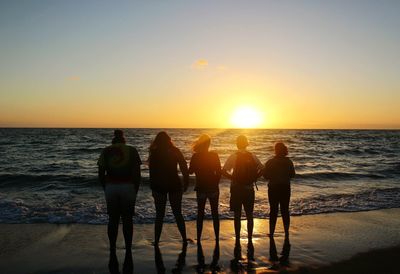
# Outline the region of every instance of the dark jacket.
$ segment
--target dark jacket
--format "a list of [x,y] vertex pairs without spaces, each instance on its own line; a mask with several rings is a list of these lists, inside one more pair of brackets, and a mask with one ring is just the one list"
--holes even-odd
[[267,161],[265,165],[264,173],[263,175],[265,179],[269,181],[269,186],[278,185],[289,185],[291,180],[295,175],[295,171],[293,163],[288,157],[279,157],[275,156]]
[[188,171],[187,164],[181,152],[178,148],[174,147],[170,147],[163,149],[156,149],[151,151],[149,159],[150,186],[153,191],[160,192],[166,192],[183,191],[183,185],[180,179],[178,173],[177,166],[178,164],[184,179],[184,184],[188,185],[188,180],[189,176]]
[[221,175],[221,166],[219,157],[217,153],[208,151],[204,152],[194,153],[191,159],[190,163],[189,174],[196,173],[196,186],[194,190],[204,192],[214,192],[219,190],[219,183]]
[[111,183],[130,182],[136,185],[140,184],[141,177],[140,170],[141,160],[137,151],[134,147],[122,143],[118,143],[107,147],[103,150],[98,161],[98,165],[102,172],[101,176],[104,176],[104,183]]

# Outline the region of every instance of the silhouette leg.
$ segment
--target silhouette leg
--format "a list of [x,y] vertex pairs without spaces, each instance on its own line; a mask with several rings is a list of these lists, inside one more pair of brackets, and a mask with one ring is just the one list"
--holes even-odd
[[155,256],[155,260],[154,260],[156,265],[157,273],[160,274],[164,274],[166,269],[165,268],[164,263],[162,257],[161,251],[158,245],[155,245],[154,248]]
[[240,240],[241,222],[241,209],[239,210],[234,211],[234,223],[235,237],[236,241],[235,244],[240,246]]
[[279,259],[281,265],[288,266],[289,264],[289,256],[291,247],[289,239],[285,237],[284,244],[282,249],[281,256]]
[[123,272],[124,274],[128,274],[133,273],[133,262],[131,249],[132,247],[132,241],[133,227],[132,214],[124,214],[123,216],[122,214],[123,230],[126,251],[125,256],[123,267]]
[[268,190],[268,195],[270,206],[269,226],[269,232],[270,236],[273,236],[274,234],[277,220],[279,205],[279,201],[276,193],[270,188]]
[[204,271],[205,261],[204,254],[201,242],[198,242],[197,247],[197,258],[198,262],[197,271],[199,273],[203,273]]
[[110,216],[109,217],[108,230],[107,230],[109,241],[110,247],[110,251],[115,251],[116,247],[116,242],[118,234],[118,229],[120,217],[121,216],[117,213],[112,213],[108,215]]
[[248,242],[252,242],[253,231],[254,223],[253,212],[247,212],[246,214],[247,222],[248,238]]
[[167,195],[166,193],[161,193],[153,192],[153,194],[155,205],[156,210],[155,231],[155,240],[153,244],[158,245],[160,238],[162,230],[164,215],[165,217],[165,211]]
[[210,200],[210,204],[213,221],[213,225],[214,229],[215,237],[216,242],[219,242],[219,233],[220,225],[218,207],[219,206],[218,203],[219,198],[220,197],[216,196],[209,199]]
[[109,215],[108,231],[108,235],[110,247],[109,265],[108,263],[108,265],[110,273],[119,273],[118,258],[117,260],[116,251],[116,242],[118,234],[118,227],[120,218],[119,214],[115,212],[111,212]]
[[125,245],[126,252],[131,251],[132,244],[133,228],[133,224],[132,215],[128,214],[124,214],[125,215],[122,215],[123,230]]
[[210,267],[214,274],[215,271],[219,271],[220,269],[218,265],[219,260],[220,256],[220,249],[219,242],[216,242],[215,247],[213,252],[213,256],[212,263],[211,261]]
[[198,206],[197,217],[197,242],[199,243],[201,242],[201,238],[203,226],[204,212],[206,202],[206,198],[201,197],[200,199],[198,196],[197,201]]
[[187,245],[188,245],[186,241],[184,243],[183,241],[181,253],[178,256],[178,258],[176,264],[176,268],[172,269],[172,273],[182,273],[182,270],[185,264],[186,255],[187,251]]
[[253,216],[253,212],[249,212],[247,213],[246,214],[247,221],[248,239],[248,256],[249,260],[254,260],[254,247],[252,241],[253,230],[254,224]]
[[290,217],[289,207],[290,199],[290,187],[287,189],[286,189],[283,191],[281,200],[280,205],[281,212],[283,223],[285,234],[285,238],[287,238],[289,237]]
[[278,259],[276,246],[275,241],[273,236],[271,236],[269,237],[270,241],[270,250],[269,248],[270,258],[269,256],[270,261],[277,261]]
[[281,204],[281,211],[283,223],[285,235],[285,238],[288,238],[289,236],[290,218],[289,210],[287,206],[282,206]]
[[241,221],[241,208],[240,210],[234,211],[234,221],[235,237],[236,241],[235,239],[234,256],[235,260],[240,260],[241,258],[241,250],[240,239]]
[[169,195],[170,202],[173,213],[175,217],[178,228],[181,235],[182,239],[183,242],[187,242],[186,231],[185,222],[182,214],[181,211],[182,193],[180,192],[170,192]]

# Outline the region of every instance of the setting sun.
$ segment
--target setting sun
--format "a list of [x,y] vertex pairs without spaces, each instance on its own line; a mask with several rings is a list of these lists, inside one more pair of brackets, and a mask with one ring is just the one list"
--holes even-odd
[[245,106],[247,107],[240,107],[235,110],[231,117],[231,123],[234,127],[239,128],[254,128],[258,127],[262,124],[263,120],[262,113],[253,107]]

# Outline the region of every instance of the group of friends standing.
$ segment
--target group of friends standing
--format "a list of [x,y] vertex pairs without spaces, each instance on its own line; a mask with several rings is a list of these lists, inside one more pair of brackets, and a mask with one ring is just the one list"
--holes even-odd
[[[173,143],[170,136],[164,131],[160,131],[156,136],[150,146],[148,161],[151,188],[156,211],[154,230],[154,245],[158,248],[168,199],[184,245],[189,241],[186,234],[185,221],[182,214],[182,197],[189,185],[189,174],[195,174],[196,181],[195,188],[198,208],[197,213],[197,244],[201,246],[201,238],[206,201],[209,200],[213,222],[216,246],[219,246],[219,183],[222,175],[231,180],[230,194],[230,209],[234,214],[235,245],[234,254],[235,259],[239,260],[241,255],[240,238],[242,207],[244,210],[247,221],[248,250],[254,249],[252,241],[253,231],[253,216],[256,182],[259,177],[263,176],[268,182],[268,198],[270,206],[269,233],[270,239],[273,240],[278,213],[280,207],[285,233],[285,244],[289,241],[290,216],[289,211],[290,191],[290,181],[295,175],[295,171],[292,161],[287,157],[288,150],[285,144],[281,142],[275,144],[275,156],[271,158],[263,165],[256,155],[247,150],[249,143],[245,135],[238,136],[236,140],[237,151],[229,156],[222,168],[218,154],[210,150],[211,138],[205,134],[201,135],[193,144],[192,148],[193,152],[190,162],[189,167],[182,153]],[[123,267],[123,273],[129,273],[133,270],[132,252],[133,215],[135,211],[135,203],[141,179],[140,168],[142,162],[136,149],[126,144],[123,130],[115,130],[111,145],[103,150],[98,161],[98,173],[100,182],[104,188],[109,218],[108,229],[110,252],[109,269],[111,273],[119,273],[116,251],[116,243],[119,222],[122,221],[126,252]],[[270,259],[274,261],[278,259],[276,252],[270,252]],[[183,179],[179,177],[178,166]],[[254,260],[250,254],[248,260]]]

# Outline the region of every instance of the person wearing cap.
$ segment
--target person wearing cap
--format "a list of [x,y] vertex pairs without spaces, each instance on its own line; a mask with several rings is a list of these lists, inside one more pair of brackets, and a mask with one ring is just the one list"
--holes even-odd
[[140,167],[142,163],[138,153],[134,147],[127,145],[122,130],[115,130],[111,145],[107,147],[102,151],[98,161],[98,174],[100,182],[105,192],[105,196],[107,205],[107,212],[109,216],[108,229],[108,235],[110,247],[110,254],[109,267],[110,273],[119,273],[119,268],[116,253],[116,243],[120,219],[122,219],[124,240],[125,240],[125,258],[123,266],[123,273],[132,273],[133,269],[133,263],[131,249],[132,245],[133,223],[133,217],[137,192],[138,192],[141,178]]
[[255,196],[254,185],[262,170],[263,166],[259,159],[252,153],[246,150],[249,144],[247,137],[243,135],[239,135],[236,140],[236,143],[238,150],[227,159],[222,169],[222,175],[232,180],[230,190],[231,194],[230,199],[230,210],[234,212],[234,225],[236,241],[235,242],[235,252],[234,250],[235,259],[240,259],[241,255],[240,238],[241,223],[242,205],[246,215],[247,222],[249,259],[253,259],[250,250],[253,249],[252,239],[253,231],[253,215]]

